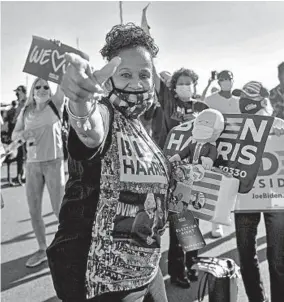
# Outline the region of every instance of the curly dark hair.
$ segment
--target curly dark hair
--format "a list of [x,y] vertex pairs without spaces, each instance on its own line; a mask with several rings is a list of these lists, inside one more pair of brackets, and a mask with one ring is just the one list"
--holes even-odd
[[191,78],[192,78],[194,84],[196,84],[199,78],[198,76],[193,70],[189,69],[181,68],[173,73],[171,80],[171,89],[173,92],[176,87],[177,82],[180,76],[187,76]]
[[133,23],[126,23],[128,24],[114,26],[106,36],[106,43],[100,52],[103,57],[110,61],[113,57],[117,56],[119,52],[123,49],[127,49],[141,46],[147,49],[150,53],[153,59],[155,58],[159,50],[158,46],[154,43],[154,39],[150,36],[144,32],[144,31],[141,27],[137,26]]

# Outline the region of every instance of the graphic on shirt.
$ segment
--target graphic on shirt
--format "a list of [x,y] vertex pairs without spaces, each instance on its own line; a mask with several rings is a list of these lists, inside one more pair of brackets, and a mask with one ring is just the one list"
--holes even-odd
[[[135,133],[130,134],[123,133],[122,131],[117,133],[117,138],[119,155],[120,165],[120,180],[124,182],[134,182],[151,183],[155,182],[162,183],[167,183],[166,175],[162,164],[157,154],[160,152],[157,147],[155,155],[147,143],[139,136],[135,135]],[[154,147],[153,142],[148,143],[153,145],[152,150]]]
[[[159,157],[159,149],[146,137],[119,113],[115,113],[114,120],[112,127],[113,139],[109,149],[102,160],[100,194],[97,211],[92,230],[92,237],[88,255],[86,275],[86,297],[89,299],[106,292],[126,291],[146,285],[153,279],[157,272],[160,258],[160,234],[163,230],[167,220],[168,194],[167,168],[164,156]],[[143,168],[136,169],[141,164]]]
[[164,217],[163,211],[161,205],[161,200],[158,196],[156,199],[154,193],[148,193],[146,199],[144,203],[144,208],[137,214],[133,224],[132,231],[132,237],[134,241],[140,241],[140,244],[144,244],[146,246],[156,245],[156,247],[159,246],[159,242],[156,242],[157,238],[155,235],[155,229],[162,223],[163,215]]

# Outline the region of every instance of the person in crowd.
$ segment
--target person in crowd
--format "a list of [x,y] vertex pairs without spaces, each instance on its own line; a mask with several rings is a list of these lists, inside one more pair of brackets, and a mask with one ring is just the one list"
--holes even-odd
[[[69,65],[63,78],[61,86],[68,99],[67,108],[69,114],[70,128],[68,143],[69,157],[69,177],[59,217],[59,229],[47,251],[48,260],[55,289],[59,298],[65,302],[78,301],[142,301],[147,298],[152,301],[163,302],[167,301],[164,282],[159,267],[159,261],[161,253],[161,236],[166,225],[169,193],[169,163],[160,150],[152,140],[138,119],[152,104],[155,91],[153,68],[153,58],[158,54],[158,48],[151,37],[144,32],[142,28],[130,23],[113,27],[106,37],[106,42],[101,51],[102,56],[109,62],[105,67],[92,73],[92,68],[87,61],[74,54],[66,54],[65,57]],[[148,217],[142,226],[140,216]],[[105,89],[109,92],[105,95],[100,95]]]
[[[219,111],[223,114],[236,114],[240,113],[239,106],[239,99],[232,95],[233,81],[233,76],[232,71],[224,70],[217,74],[218,83],[220,87],[220,91],[217,92],[207,97],[204,102],[208,105],[209,108],[215,109]],[[223,229],[221,225],[212,223],[212,229],[211,234],[213,238],[218,238],[223,236]]]
[[[6,112],[5,121],[7,124],[7,130],[6,143],[10,144],[11,143],[11,139],[12,133],[14,129],[16,120],[15,121],[16,112],[18,104],[18,100],[14,100],[11,104],[11,108]],[[15,186],[21,184],[22,184],[22,177],[16,177],[12,179],[11,174],[10,168],[11,164],[13,161],[17,161],[18,170],[19,172],[19,163],[20,165],[20,170],[21,168],[21,162],[22,156],[21,158],[17,158],[18,152],[14,152],[13,156],[10,154],[6,156],[5,161],[7,165],[7,179],[10,186]],[[20,153],[22,150],[21,148]]]
[[26,264],[27,267],[35,267],[47,260],[46,253],[47,244],[45,234],[45,227],[42,215],[42,200],[44,184],[46,184],[50,197],[53,211],[58,219],[60,205],[63,197],[65,181],[63,155],[61,133],[61,122],[53,111],[51,103],[57,108],[58,112],[62,115],[62,108],[64,96],[59,86],[55,95],[53,95],[47,81],[38,78],[33,82],[29,96],[25,105],[19,114],[15,128],[12,135],[12,140],[26,142],[27,150],[26,179],[26,193],[32,225],[39,246],[39,250],[29,258]]
[[7,115],[6,119],[8,123],[8,134],[11,138],[12,133],[14,129],[16,120],[15,121],[16,110],[18,103],[16,100],[13,100],[11,104],[11,108],[7,111]]
[[168,134],[172,128],[178,125],[183,122],[187,121],[194,118],[194,114],[203,110],[209,107],[202,102],[198,102],[195,100],[196,94],[196,88],[198,81],[198,75],[194,71],[189,69],[181,68],[173,73],[170,79],[170,88],[167,82],[163,77],[156,72],[155,81],[156,86],[156,90],[158,94],[158,99],[164,112],[166,125],[166,130]]
[[278,71],[279,85],[278,85],[270,91],[270,100],[274,110],[273,115],[274,116],[279,118],[284,119],[284,62],[282,62],[278,67]]
[[225,114],[235,114],[240,113],[239,109],[239,105],[238,98],[232,95],[232,90],[234,81],[232,72],[227,70],[224,70],[217,74],[217,77],[218,83],[220,87],[220,91],[217,92],[205,98],[205,102],[208,106],[210,108],[218,110],[222,113]]
[[[252,213],[235,213],[235,220],[237,247],[239,252],[241,272],[246,292],[250,302],[268,302],[269,300],[265,292],[263,281],[261,276],[257,254],[257,244],[256,240],[257,234],[257,230],[261,217],[261,212],[256,212]],[[284,212],[278,211],[273,212],[267,212],[263,213],[266,228],[267,250],[267,256],[269,267],[271,295],[271,302],[283,302],[284,292]],[[261,115],[271,116],[273,111],[272,107],[269,100],[269,91],[259,82],[253,81],[244,85],[243,89],[239,89],[232,91],[236,96],[240,96],[240,107],[241,113]],[[284,120],[281,120],[282,127],[272,128],[272,132],[278,135],[284,135]],[[240,201],[244,198],[240,193]]]
[[[172,76],[168,72],[163,72],[158,75],[157,72],[155,77],[156,83],[156,90],[158,94],[158,98],[164,113],[164,117],[166,125],[165,129],[166,133],[165,138],[166,138],[171,129],[184,122],[193,119],[197,113],[209,107],[202,102],[196,101],[196,88],[198,80],[198,75],[193,70],[182,68],[174,72]],[[196,251],[186,253],[186,258],[179,244],[173,225],[170,219],[170,244],[168,256],[168,270],[171,277],[171,282],[181,287],[186,288],[190,287],[190,281],[197,281],[197,272],[191,269],[193,262],[193,258],[198,256],[198,252]],[[161,131],[159,135],[163,135]]]
[[[6,151],[3,145],[2,141],[2,137],[1,136],[0,145],[0,167],[2,167],[2,164],[6,156]],[[4,200],[2,195],[2,191],[1,194],[1,209],[4,208],[5,205]],[[1,114],[0,117],[0,124],[1,128],[4,123],[2,116]]]
[[[9,181],[9,182],[11,186],[18,185],[22,185],[25,181],[25,169],[24,165],[26,156],[26,144],[19,146],[16,158],[17,166],[17,176]],[[24,107],[27,100],[27,91],[25,86],[24,85],[20,85],[13,91],[16,93],[17,101],[17,105],[15,109],[15,113],[12,122],[15,125],[21,111],[23,107]]]

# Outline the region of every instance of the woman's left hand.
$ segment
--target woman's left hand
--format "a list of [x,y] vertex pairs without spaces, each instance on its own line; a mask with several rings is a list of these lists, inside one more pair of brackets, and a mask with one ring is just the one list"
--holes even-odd
[[104,91],[102,87],[105,81],[111,77],[115,72],[117,68],[121,62],[121,58],[115,57],[107,64],[101,69],[94,72],[89,62],[78,55],[73,53],[66,53],[65,56],[66,62],[69,63],[66,72],[63,77],[61,84],[61,87],[65,95],[72,101],[76,103],[85,103],[89,99],[95,94],[102,94]]

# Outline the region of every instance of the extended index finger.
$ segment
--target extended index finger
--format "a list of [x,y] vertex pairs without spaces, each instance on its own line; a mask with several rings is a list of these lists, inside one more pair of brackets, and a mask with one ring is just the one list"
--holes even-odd
[[118,66],[121,64],[121,58],[119,57],[114,57],[113,59],[100,70],[94,72],[94,74],[93,74],[97,81],[100,85],[104,84],[116,71]]
[[86,74],[89,78],[90,74],[91,76],[89,62],[81,57],[80,55],[73,53],[65,53],[65,59],[67,63],[69,63],[74,66],[81,75],[85,78],[86,78]]

